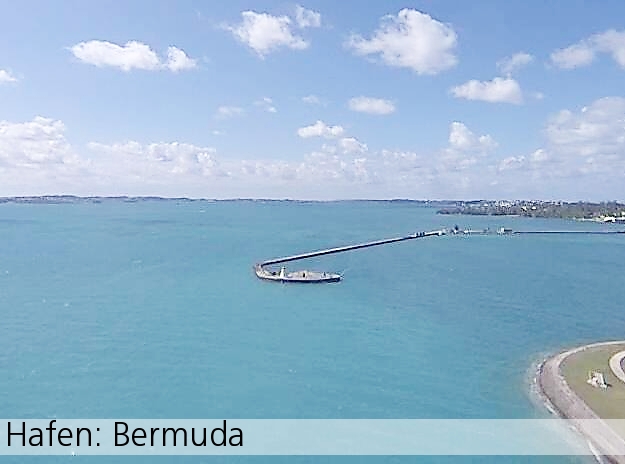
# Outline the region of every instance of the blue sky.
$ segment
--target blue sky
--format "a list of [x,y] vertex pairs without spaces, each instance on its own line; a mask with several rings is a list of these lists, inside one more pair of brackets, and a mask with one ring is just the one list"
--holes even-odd
[[0,2],[0,195],[50,194],[191,196],[216,198],[259,197],[321,199],[352,198],[462,198],[625,199],[625,99],[623,81],[625,74],[625,5],[622,1],[512,2],[491,1],[471,2],[433,1],[408,2],[262,2],[258,1]]

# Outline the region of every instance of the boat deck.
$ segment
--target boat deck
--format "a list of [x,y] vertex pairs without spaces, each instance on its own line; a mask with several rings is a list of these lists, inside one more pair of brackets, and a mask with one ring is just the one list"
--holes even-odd
[[261,265],[255,265],[255,272],[258,278],[266,280],[288,283],[290,282],[297,283],[325,283],[338,282],[343,278],[340,274],[324,272],[304,270],[289,272],[272,271],[265,268]]

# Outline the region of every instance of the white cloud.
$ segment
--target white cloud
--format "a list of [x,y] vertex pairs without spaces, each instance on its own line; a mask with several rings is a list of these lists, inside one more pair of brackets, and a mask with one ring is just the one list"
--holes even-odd
[[184,70],[194,69],[197,65],[197,60],[189,58],[184,51],[176,47],[168,47],[168,57],[165,66],[173,72],[178,72]]
[[564,154],[570,154],[584,157],[609,156],[615,156],[625,161],[625,98],[619,97],[606,97],[594,101],[588,106],[583,108],[576,113],[569,110],[562,110],[550,119],[545,129],[549,150]]
[[497,144],[490,135],[486,135],[476,136],[464,123],[455,121],[450,124],[450,132],[448,140],[450,149],[465,152],[484,152],[489,151],[497,147]]
[[145,143],[129,141],[118,143],[91,143],[84,147],[70,146],[63,122],[41,117],[25,122],[0,122],[0,195],[50,194],[199,196],[208,197],[282,197],[328,199],[335,198],[379,198],[402,197],[422,198],[517,197],[592,199],[622,198],[622,181],[625,176],[625,97],[605,97],[590,103],[585,107],[561,111],[549,118],[544,127],[544,144],[527,153],[510,153],[505,146],[499,148],[492,136],[472,131],[461,121],[450,123],[448,140],[440,140],[440,148],[420,152],[412,150],[373,150],[355,137],[347,136],[342,126],[330,126],[320,121],[305,128],[300,136],[326,138],[321,149],[307,155],[282,159],[239,159],[231,157],[220,158],[214,148],[180,141]]
[[0,84],[7,83],[13,83],[18,81],[19,80],[8,71],[1,69],[0,70]]
[[497,77],[490,81],[485,81],[471,80],[450,90],[455,97],[471,100],[479,100],[493,103],[500,102],[516,104],[522,103],[522,92],[518,82],[514,79],[509,77],[507,78]]
[[256,101],[255,104],[257,106],[262,107],[264,111],[271,113],[276,113],[277,111],[276,107],[273,104],[273,102],[271,98],[267,97],[263,97],[262,99]]
[[511,74],[517,70],[529,64],[534,60],[533,56],[527,53],[523,52],[519,52],[509,57],[507,57],[497,63],[498,69],[503,73],[507,75]]
[[554,51],[551,55],[551,62],[558,67],[565,69],[571,69],[586,66],[592,63],[598,53],[609,53],[620,67],[625,68],[625,31],[617,31],[612,29],[601,33],[593,35],[573,45]]
[[321,99],[317,96],[312,94],[302,97],[302,100],[304,103],[316,105],[321,105],[322,103]]
[[320,152],[314,152],[305,158],[303,162],[299,164],[295,172],[296,179],[311,182],[318,182],[322,181],[327,184],[328,181],[335,182],[345,181],[350,182],[368,182],[370,179],[370,174],[367,168],[367,159],[361,157],[349,159],[345,159],[339,156]]
[[482,162],[485,156],[492,152],[498,145],[490,135],[483,135],[479,136],[475,134],[462,122],[455,121],[450,124],[448,142],[448,147],[441,152],[438,158],[438,163],[435,167],[439,174],[444,173],[463,171],[475,166]]
[[[369,166],[369,160],[361,156],[346,157],[324,152],[313,152],[298,161],[264,160],[244,160],[231,169],[234,177],[241,180],[245,185],[254,185],[256,190],[265,189],[269,186],[278,186],[285,190],[294,185],[298,194],[288,193],[282,193],[281,197],[300,198],[321,198],[326,199],[343,197],[345,193],[337,195],[337,192],[345,192],[350,196],[359,191],[359,187],[370,183],[376,176]],[[254,196],[259,196],[257,192]]]
[[612,57],[621,68],[625,68],[625,31],[618,32],[614,30],[609,30],[601,34],[596,35],[591,39],[594,43],[598,51],[611,54]]
[[354,137],[344,137],[339,140],[339,146],[344,154],[365,153],[368,149],[367,145],[361,142]]
[[380,115],[387,115],[393,113],[396,109],[394,104],[390,100],[361,96],[357,97],[351,98],[348,103],[350,110],[364,113]]
[[0,164],[7,164],[20,166],[50,163],[62,163],[74,160],[69,145],[65,138],[65,127],[62,121],[37,116],[32,121],[21,123],[14,123],[6,121],[0,121]]
[[380,26],[373,34],[370,39],[366,39],[359,35],[352,35],[346,44],[350,48],[358,55],[366,56],[371,55],[378,55],[385,64],[395,67],[404,67],[412,69],[418,74],[437,74],[456,65],[457,59],[454,52],[457,42],[456,34],[451,26],[438,21],[428,15],[413,9],[403,9],[396,15],[388,15],[382,18]]
[[520,168],[524,166],[525,162],[525,156],[511,156],[505,158],[501,160],[497,167],[497,171],[504,171],[515,170]]
[[192,144],[175,142],[168,143],[164,142],[145,144],[132,141],[118,144],[110,144],[92,143],[88,144],[89,150],[100,155],[105,154],[110,157],[106,162],[110,170],[112,161],[116,167],[113,171],[116,175],[120,175],[119,170],[123,169],[126,176],[158,180],[158,178],[167,177],[172,174],[190,174],[208,176],[219,174],[214,148],[196,146]]
[[338,125],[330,126],[318,119],[314,124],[297,129],[297,133],[301,138],[320,137],[329,138],[333,138],[340,137],[344,132],[344,128]]
[[[324,199],[386,196],[387,188],[390,196],[406,196],[407,192],[427,192],[438,179],[449,175],[432,164],[436,159],[409,152],[370,153],[365,144],[352,137],[340,137],[343,131],[336,126],[323,125],[319,134],[338,139],[335,145],[294,160],[268,159],[251,160],[239,159],[219,160],[214,149],[181,142],[140,143],[132,141],[110,144],[90,143],[76,155],[65,139],[65,128],[61,122],[43,118],[38,118],[28,123],[2,123],[0,133],[0,194],[7,195],[68,193],[86,195],[144,195],[230,197],[250,196],[310,198]],[[461,185],[457,178],[445,178],[444,185]]]
[[242,22],[235,26],[225,26],[226,29],[232,33],[235,38],[255,51],[259,57],[263,58],[268,54],[281,48],[288,48],[298,50],[308,49],[309,43],[291,30],[292,20],[287,16],[276,16],[266,13],[259,13],[252,11],[245,11],[241,13],[242,17]]
[[501,160],[497,166],[497,171],[502,173],[511,172],[514,177],[507,178],[507,182],[533,182],[536,188],[545,190],[549,185],[552,189],[559,188],[578,199],[588,195],[600,197],[610,191],[611,195],[622,194],[622,180],[625,176],[625,97],[604,97],[577,111],[563,110],[549,118],[545,127],[545,145],[528,155],[510,156]]
[[83,179],[84,170],[88,167],[88,162],[79,158],[73,151],[65,136],[65,127],[62,121],[38,116],[31,121],[21,122],[0,121],[0,194],[5,195],[34,194],[40,195],[52,192],[72,191],[90,184]]
[[542,176],[552,177],[553,173],[548,172],[549,168],[546,163],[550,160],[550,156],[548,152],[542,148],[536,150],[528,155],[510,156],[501,160],[497,166],[497,172],[512,171],[525,171],[531,173],[534,178]]
[[169,47],[167,59],[163,61],[147,44],[131,40],[122,46],[106,41],[93,40],[86,42],[81,42],[69,48],[74,56],[82,62],[100,67],[115,67],[127,72],[133,69],[152,70],[167,69],[174,72],[194,68],[197,64],[195,60],[188,57],[184,51],[176,47]]
[[555,51],[551,55],[552,62],[558,67],[566,69],[572,69],[578,67],[589,65],[595,59],[595,51],[588,43],[580,43]]
[[307,9],[297,4],[296,9],[296,15],[295,17],[297,25],[301,28],[314,27],[321,27],[321,14],[315,11]]
[[216,117],[222,119],[229,118],[237,116],[245,115],[245,111],[243,108],[236,106],[221,106],[217,108]]

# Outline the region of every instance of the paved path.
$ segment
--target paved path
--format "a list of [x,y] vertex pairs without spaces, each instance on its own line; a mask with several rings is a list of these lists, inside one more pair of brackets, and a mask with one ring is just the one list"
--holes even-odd
[[615,354],[611,357],[609,361],[609,365],[611,369],[615,376],[625,383],[625,372],[622,366],[622,362],[625,357],[625,351],[622,351]]
[[625,464],[625,441],[586,404],[569,386],[562,375],[560,367],[563,361],[572,354],[591,348],[602,346],[625,343],[621,341],[613,341],[587,345],[564,352],[548,359],[541,365],[538,376],[538,385],[542,393],[556,410],[566,419],[583,435],[595,445],[603,456],[611,463]]

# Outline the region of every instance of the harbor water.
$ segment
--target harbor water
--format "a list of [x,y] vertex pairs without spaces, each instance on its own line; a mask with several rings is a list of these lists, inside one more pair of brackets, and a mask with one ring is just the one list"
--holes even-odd
[[[547,353],[589,342],[623,338],[625,325],[622,285],[625,272],[625,237],[621,235],[492,235],[431,237],[290,263],[286,268],[345,273],[342,283],[321,285],[285,285],[257,280],[252,265],[270,258],[454,226],[473,229],[509,227],[515,230],[613,230],[619,226],[549,219],[436,215],[436,209],[405,202],[302,203],[298,202],[145,200],[139,201],[105,200],[98,203],[81,201],[67,204],[0,204],[0,369],[0,410],[5,418],[350,418],[489,419],[546,417],[546,410],[536,405],[529,394],[533,365]],[[74,459],[97,462],[255,462],[580,462],[580,458],[558,457],[268,457],[79,457]],[[2,457],[1,462],[65,462],[72,457],[29,457]]]

